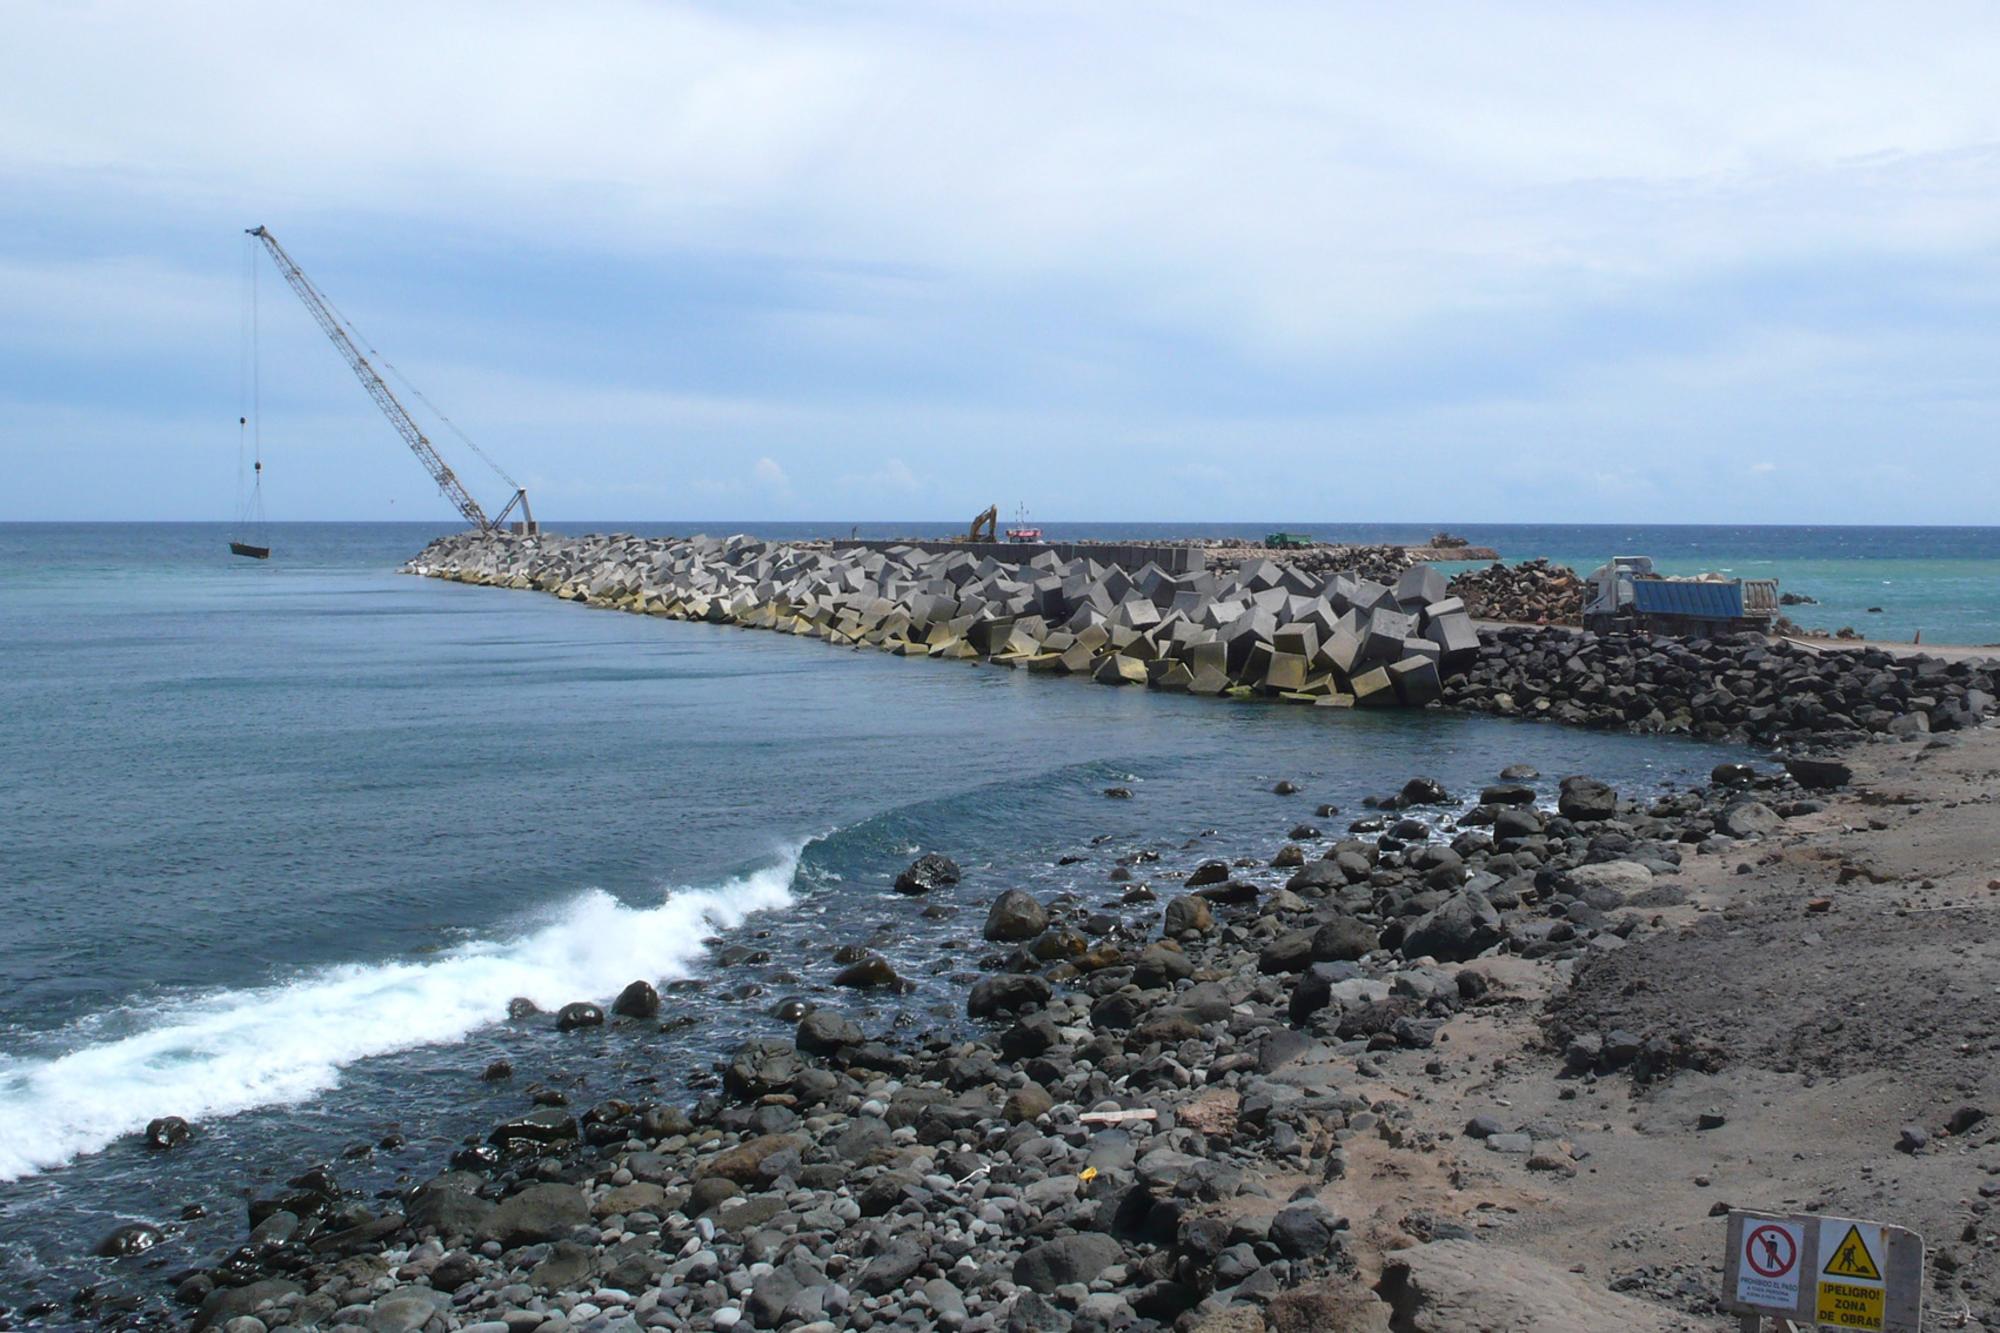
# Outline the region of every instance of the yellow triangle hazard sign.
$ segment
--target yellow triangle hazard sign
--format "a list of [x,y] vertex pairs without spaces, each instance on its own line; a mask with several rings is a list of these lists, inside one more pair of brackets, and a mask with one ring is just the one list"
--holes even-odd
[[1879,1265],[1870,1252],[1865,1239],[1857,1227],[1850,1223],[1845,1235],[1831,1257],[1824,1265],[1823,1274],[1828,1277],[1883,1281]]

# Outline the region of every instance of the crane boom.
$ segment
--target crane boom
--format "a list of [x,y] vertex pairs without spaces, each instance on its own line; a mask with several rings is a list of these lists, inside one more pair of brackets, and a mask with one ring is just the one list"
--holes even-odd
[[484,532],[495,526],[359,348],[322,294],[264,226],[247,229],[249,235],[261,240],[284,278],[340,353],[366,391],[421,462],[442,493],[468,522]]

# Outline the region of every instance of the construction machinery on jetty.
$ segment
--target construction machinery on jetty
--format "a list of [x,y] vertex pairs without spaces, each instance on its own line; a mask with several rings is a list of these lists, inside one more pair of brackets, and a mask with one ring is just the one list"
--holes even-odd
[[[524,489],[440,412],[437,416],[512,489],[512,494],[496,516],[488,516],[364,353],[360,336],[264,226],[245,229],[248,236],[260,242],[281,274],[375,403],[427,471],[438,488],[469,525],[483,533],[506,529],[526,534],[539,531]],[[241,555],[268,555],[268,547],[239,549],[244,544],[232,542],[232,552]],[[405,380],[410,392],[429,407],[428,400]],[[263,463],[260,448],[257,467],[260,482]],[[508,521],[518,508],[520,518]],[[385,359],[383,364],[396,373]]]

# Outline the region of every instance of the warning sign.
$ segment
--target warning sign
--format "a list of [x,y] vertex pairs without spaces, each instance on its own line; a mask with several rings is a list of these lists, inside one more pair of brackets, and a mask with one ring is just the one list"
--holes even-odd
[[[1833,1251],[1833,1257],[1824,1264],[1821,1272],[1828,1277],[1842,1277],[1878,1282],[1882,1280],[1881,1270],[1868,1244],[1868,1237],[1862,1234],[1862,1224],[1849,1224]],[[1875,1232],[1876,1246],[1880,1245],[1879,1229],[1870,1227]]]
[[1736,1285],[1736,1300],[1742,1304],[1787,1311],[1795,1310],[1799,1302],[1801,1275],[1801,1253],[1804,1247],[1804,1225],[1796,1222],[1760,1221],[1744,1228]]
[[1819,1225],[1818,1275],[1815,1317],[1823,1327],[1864,1330],[1880,1333],[1885,1329],[1886,1288],[1882,1267],[1887,1254],[1880,1225],[1823,1217]]

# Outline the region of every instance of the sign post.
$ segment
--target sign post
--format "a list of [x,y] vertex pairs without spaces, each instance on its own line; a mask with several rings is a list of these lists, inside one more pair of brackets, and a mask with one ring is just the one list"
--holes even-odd
[[1780,1216],[1737,1211],[1728,1216],[1723,1308],[1742,1316],[1742,1329],[1750,1333],[1768,1316],[1826,1329],[1862,1330],[1866,1333],[1918,1333],[1921,1317],[1924,1248],[1921,1237],[1906,1229],[1863,1220],[1814,1215]]

